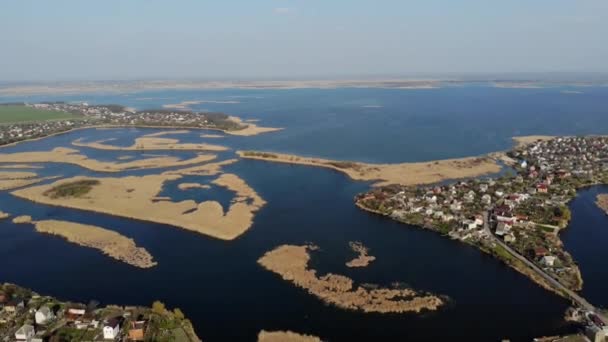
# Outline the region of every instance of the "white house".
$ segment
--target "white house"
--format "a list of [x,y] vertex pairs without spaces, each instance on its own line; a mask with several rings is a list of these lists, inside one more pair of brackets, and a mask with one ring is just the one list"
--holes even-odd
[[462,222],[462,226],[466,229],[476,229],[477,227],[477,225],[475,221],[471,220],[465,220]]
[[19,341],[31,341],[31,340],[35,335],[35,330],[33,326],[31,325],[26,325],[28,324],[24,325],[15,332],[15,339]]
[[551,267],[554,266],[554,265],[556,258],[555,256],[544,256],[541,260],[541,264]]
[[47,306],[44,306],[35,312],[35,320],[37,324],[45,324],[54,319],[54,314],[51,309]]
[[115,318],[108,321],[108,323],[104,325],[103,330],[104,339],[108,339],[113,340],[119,335],[120,331],[120,321]]

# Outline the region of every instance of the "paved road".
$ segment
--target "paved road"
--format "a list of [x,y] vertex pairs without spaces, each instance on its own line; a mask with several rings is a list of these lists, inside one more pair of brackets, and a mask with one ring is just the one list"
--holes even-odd
[[491,231],[489,225],[489,212],[484,212],[484,229],[493,240],[495,242],[509,252],[511,255],[524,263],[550,283],[554,287],[568,294],[571,300],[577,303],[578,305],[587,310],[596,312],[604,322],[604,323],[608,325],[608,318],[600,314],[598,310],[590,303],[575,292],[571,290],[552,277],[529,260],[507,245],[501,240],[497,238]]

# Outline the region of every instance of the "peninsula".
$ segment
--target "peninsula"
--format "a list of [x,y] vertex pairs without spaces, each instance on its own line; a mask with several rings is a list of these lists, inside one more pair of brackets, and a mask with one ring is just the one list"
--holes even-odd
[[584,309],[594,313],[596,309],[576,293],[583,285],[579,269],[572,256],[565,250],[558,233],[566,227],[571,217],[567,204],[576,194],[577,188],[608,183],[608,137],[547,137],[519,144],[506,155],[515,161],[512,172],[495,179],[475,179],[434,186],[423,186],[393,185],[380,187],[359,195],[355,199],[357,206],[367,211],[389,217],[400,222],[429,229],[477,247],[481,250],[493,255],[542,286],[571,300]]
[[434,295],[422,294],[408,288],[367,288],[363,286],[355,286],[352,279],[342,275],[328,274],[319,277],[314,270],[309,268],[310,252],[319,249],[315,246],[307,246],[283,245],[267,253],[258,260],[259,264],[266,269],[280,275],[283,279],[291,282],[295,285],[304,289],[324,302],[348,310],[362,311],[368,313],[393,313],[420,312],[424,310],[436,310],[444,304],[444,300]]
[[93,300],[88,305],[77,303],[61,301],[53,297],[40,295],[30,290],[11,284],[0,284],[0,303],[3,307],[3,311],[0,315],[2,322],[0,326],[0,338],[4,341],[36,341],[91,341],[114,340],[147,341],[182,341],[201,342],[200,338],[196,334],[191,323],[184,315],[180,309],[168,310],[162,302],[157,301],[153,303],[151,307],[135,306],[120,306],[112,305],[101,307]]
[[436,183],[448,179],[457,179],[473,177],[499,172],[502,168],[497,162],[496,158],[489,156],[472,157],[456,159],[450,159],[428,162],[389,164],[375,164],[347,161],[341,161],[317,158],[304,157],[293,155],[269,152],[249,151],[236,151],[241,158],[261,160],[272,162],[305,165],[332,169],[344,173],[353,180],[368,181],[375,181],[377,186],[392,184],[398,184],[411,185]]
[[239,118],[222,113],[198,112],[183,110],[154,109],[137,111],[118,105],[89,105],[85,103],[73,104],[62,102],[47,102],[33,104],[19,103],[8,106],[0,104],[0,114],[4,112],[10,113],[14,111],[33,110],[61,114],[59,119],[50,121],[4,122],[0,119],[0,146],[28,140],[37,139],[78,129],[94,127],[139,127],[219,130],[226,133],[247,136],[276,131],[278,128],[263,127],[244,121]]
[[608,213],[608,194],[598,194],[597,197],[596,203],[599,208],[603,210],[607,215]]

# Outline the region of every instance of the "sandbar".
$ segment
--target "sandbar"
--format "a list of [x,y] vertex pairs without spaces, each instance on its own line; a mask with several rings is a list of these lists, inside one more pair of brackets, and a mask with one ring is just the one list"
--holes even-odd
[[5,219],[10,217],[10,214],[8,213],[6,213],[2,211],[0,211],[0,219]]
[[36,231],[42,233],[60,236],[64,238],[68,241],[82,246],[96,249],[113,258],[139,268],[150,268],[157,265],[152,256],[143,248],[137,246],[133,239],[124,236],[114,231],[91,225],[88,225],[65,221],[51,220],[33,221]]
[[32,178],[37,176],[37,174],[33,172],[19,171],[0,171],[0,180],[24,179]]
[[306,335],[295,333],[291,331],[269,331],[261,330],[258,335],[258,342],[321,342],[321,339],[315,336],[310,335]]
[[210,155],[200,154],[190,159],[182,160],[176,157],[164,157],[141,159],[123,163],[110,162],[106,162],[90,159],[75,149],[61,147],[57,147],[50,151],[23,152],[13,153],[0,153],[0,162],[13,162],[11,163],[32,162],[64,163],[73,164],[93,171],[104,172],[117,172],[136,169],[147,169],[184,166],[206,162],[215,159],[216,155]]
[[12,222],[16,224],[30,223],[32,221],[32,217],[28,215],[23,215],[13,218]]
[[136,138],[134,144],[126,147],[107,144],[104,143],[113,140],[109,139],[86,143],[87,142],[82,142],[82,139],[78,139],[72,142],[72,145],[79,147],[87,147],[101,150],[124,151],[142,151],[165,150],[201,151],[227,151],[229,148],[222,146],[203,143],[202,144],[190,143],[181,143],[176,139],[152,137],[153,136],[141,136],[143,137]]
[[229,119],[235,122],[246,126],[246,128],[238,130],[225,130],[224,133],[239,136],[252,136],[260,134],[265,133],[273,132],[283,130],[283,128],[278,128],[266,127],[258,126],[257,124],[249,122],[245,122],[241,119],[237,117],[231,116],[230,115]]
[[163,172],[164,175],[184,175],[205,176],[216,175],[220,173],[223,166],[229,165],[234,163],[238,161],[237,159],[230,159],[222,161],[213,163],[209,163],[176,170],[171,170]]
[[598,194],[596,198],[596,205],[601,209],[607,214],[608,214],[608,194]]
[[203,138],[225,138],[225,136],[224,135],[214,134],[201,134],[200,137]]
[[[193,200],[186,200],[178,202],[168,201],[155,201],[166,182],[178,180],[183,177],[179,174],[172,174],[164,173],[159,175],[133,176],[117,178],[106,177],[102,178],[80,177],[65,179],[49,184],[31,187],[12,192],[13,195],[39,203],[104,213],[129,218],[166,224],[181,228],[224,240],[233,240],[247,231],[252,225],[255,214],[266,202],[241,179],[237,175],[224,174],[215,183],[235,191],[237,195],[226,212],[220,203],[216,201],[207,201],[198,203]],[[72,197],[50,198],[45,192],[62,184],[80,181],[85,179],[98,181],[87,194],[79,197]]]
[[206,184],[194,183],[181,183],[177,186],[180,190],[199,189],[208,189],[212,188],[210,186]]
[[354,252],[358,253],[357,257],[347,262],[345,266],[353,268],[364,267],[369,266],[369,263],[373,262],[376,258],[373,256],[368,255],[369,250],[361,242],[355,241],[356,242],[350,241],[349,245]]
[[15,171],[0,171],[0,191],[13,189],[21,187],[27,186],[38,183],[44,180],[58,178],[57,176],[53,177],[48,177],[36,178],[37,174],[33,172]]
[[183,101],[179,103],[171,104],[166,104],[161,107],[168,109],[187,110],[193,105],[204,104],[204,103],[219,104],[236,104],[240,103],[239,101],[229,100],[225,101],[219,100],[193,100],[189,101]]
[[40,169],[44,168],[42,166],[25,164],[11,164],[5,165],[7,164],[3,165],[0,165],[0,169]]
[[317,276],[316,271],[308,268],[310,257],[309,252],[317,248],[313,246],[283,245],[267,253],[258,260],[259,264],[266,269],[278,274],[285,280],[289,281],[295,285],[304,289],[324,302],[348,310],[362,311],[368,313],[395,313],[418,312],[425,310],[436,310],[445,303],[442,299],[434,295],[420,294],[410,289],[401,289],[377,288],[369,289],[362,286],[354,286],[352,279],[341,275],[329,274],[322,276]]
[[354,180],[365,181],[376,181],[375,186],[380,186],[394,184],[411,185],[430,184],[449,179],[457,179],[473,177],[499,172],[501,167],[494,158],[487,156],[472,157],[425,162],[390,164],[374,164],[345,161],[340,161],[318,158],[303,157],[295,155],[268,152],[248,151],[236,151],[241,158],[261,160],[272,162],[295,164],[329,168],[344,173]]
[[167,130],[148,134],[144,135],[144,137],[158,137],[167,135],[180,134],[186,134],[191,132],[188,130],[172,130],[166,131]]

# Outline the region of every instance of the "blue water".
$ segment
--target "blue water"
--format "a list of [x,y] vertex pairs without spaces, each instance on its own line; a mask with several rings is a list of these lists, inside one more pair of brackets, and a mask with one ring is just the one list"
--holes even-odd
[[[253,341],[259,330],[290,330],[317,335],[331,341],[354,340],[438,340],[497,341],[505,337],[515,341],[529,341],[532,337],[573,331],[561,318],[569,303],[535,285],[531,281],[475,249],[428,232],[362,212],[351,203],[354,195],[367,189],[369,184],[353,182],[338,172],[308,167],[243,160],[224,169],[242,176],[268,203],[256,216],[253,228],[233,242],[219,241],[174,227],[31,203],[0,192],[0,210],[15,214],[30,214],[36,219],[51,218],[93,224],[120,232],[147,249],[160,265],[144,271],[110,259],[95,251],[67,243],[61,239],[36,233],[31,226],[0,221],[0,281],[11,281],[68,300],[88,301],[96,298],[104,303],[145,304],[160,299],[170,307],[182,307],[204,341]],[[470,86],[428,90],[341,89],[329,90],[257,90],[159,91],[117,95],[109,94],[34,97],[28,100],[81,100],[93,103],[117,103],[144,109],[187,100],[241,101],[236,104],[203,103],[193,109],[228,112],[245,118],[261,119],[260,125],[284,127],[284,131],[251,137],[200,138],[202,131],[170,136],[185,142],[204,142],[226,145],[232,149],[219,155],[218,160],[234,157],[234,149],[258,149],[342,159],[382,162],[418,161],[474,155],[509,148],[513,134],[608,134],[608,88],[582,88],[583,94],[562,94],[563,88],[531,89],[502,89]],[[349,312],[328,306],[257,265],[257,258],[280,244],[313,242],[322,248],[311,261],[321,274],[331,272],[347,275],[359,283],[387,285],[397,282],[451,298],[448,305],[436,312],[419,315],[383,315]],[[572,204],[573,222],[564,234],[565,245],[581,266],[586,285],[582,293],[597,305],[608,305],[608,296],[601,290],[608,276],[599,260],[605,260],[606,233],[593,227],[606,227],[607,218],[591,206],[594,188],[582,193]],[[0,149],[0,153],[49,150],[57,146],[72,147],[70,142],[81,137],[87,141],[118,138],[112,142],[127,147],[138,136],[159,130],[147,129],[96,130],[88,129]],[[220,187],[182,191],[176,188],[179,181],[166,184],[161,194],[177,200],[217,200],[226,207],[234,194]],[[40,175],[64,175],[118,176],[154,174],[159,170],[136,170],[113,174],[91,172],[72,165],[48,163]],[[378,259],[366,269],[349,269],[343,264],[353,256],[347,242],[361,240]],[[124,155],[146,158],[141,152],[100,151],[88,148],[75,148],[91,158],[110,161]],[[152,153],[191,159],[195,152],[160,151]],[[188,177],[182,181],[209,183],[214,177]]]

